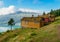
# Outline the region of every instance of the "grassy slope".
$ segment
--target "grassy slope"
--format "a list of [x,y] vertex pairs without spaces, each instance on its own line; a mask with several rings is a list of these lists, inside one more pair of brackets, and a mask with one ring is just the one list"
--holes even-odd
[[59,29],[60,25],[59,27],[60,21],[60,17],[57,17],[55,22],[52,23],[39,29],[27,29],[29,28],[23,29],[18,29],[11,31],[13,32],[9,31],[11,32],[6,32],[1,35],[0,36],[0,42],[60,42],[60,27]]

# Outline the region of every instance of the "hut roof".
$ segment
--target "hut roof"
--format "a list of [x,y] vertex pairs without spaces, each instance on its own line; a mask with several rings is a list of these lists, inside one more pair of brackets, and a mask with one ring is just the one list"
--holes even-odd
[[20,20],[27,21],[41,21],[42,19],[38,17],[24,17]]
[[20,20],[23,21],[42,21],[42,18],[49,18],[50,16],[54,17],[54,15],[46,14],[45,15],[41,15],[37,17],[24,17]]

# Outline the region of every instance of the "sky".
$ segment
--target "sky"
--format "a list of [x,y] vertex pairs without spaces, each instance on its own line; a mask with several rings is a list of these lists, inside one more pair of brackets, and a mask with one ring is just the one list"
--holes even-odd
[[55,10],[60,8],[60,0],[0,0],[0,15],[5,15],[10,13],[14,13],[14,12],[19,10],[24,11],[25,11],[29,12],[27,11],[32,12],[39,12],[37,13],[41,12],[45,12],[43,11],[48,12],[52,9],[54,9]]
[[[56,10],[56,9],[60,9],[60,0],[0,0],[0,15],[6,15],[11,13],[15,13],[17,11],[29,12],[33,12],[40,13],[45,11],[46,13],[50,11],[51,9]],[[2,32],[3,31],[10,30],[6,27],[7,28],[3,27],[0,27],[0,31]]]

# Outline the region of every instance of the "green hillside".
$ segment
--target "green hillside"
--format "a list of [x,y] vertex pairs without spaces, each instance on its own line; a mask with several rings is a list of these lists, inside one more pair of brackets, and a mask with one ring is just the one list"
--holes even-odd
[[55,21],[55,22],[52,23],[39,29],[28,29],[30,28],[22,29],[23,28],[12,30],[14,31],[8,31],[1,34],[0,35],[0,42],[60,42],[60,17],[57,17]]

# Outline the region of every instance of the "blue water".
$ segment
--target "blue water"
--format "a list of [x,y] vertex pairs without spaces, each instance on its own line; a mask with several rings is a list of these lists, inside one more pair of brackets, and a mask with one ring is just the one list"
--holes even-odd
[[[11,26],[8,26],[8,24],[0,24],[0,32],[4,32],[11,29]],[[20,23],[16,23],[12,28],[12,29],[21,28],[21,24]]]

